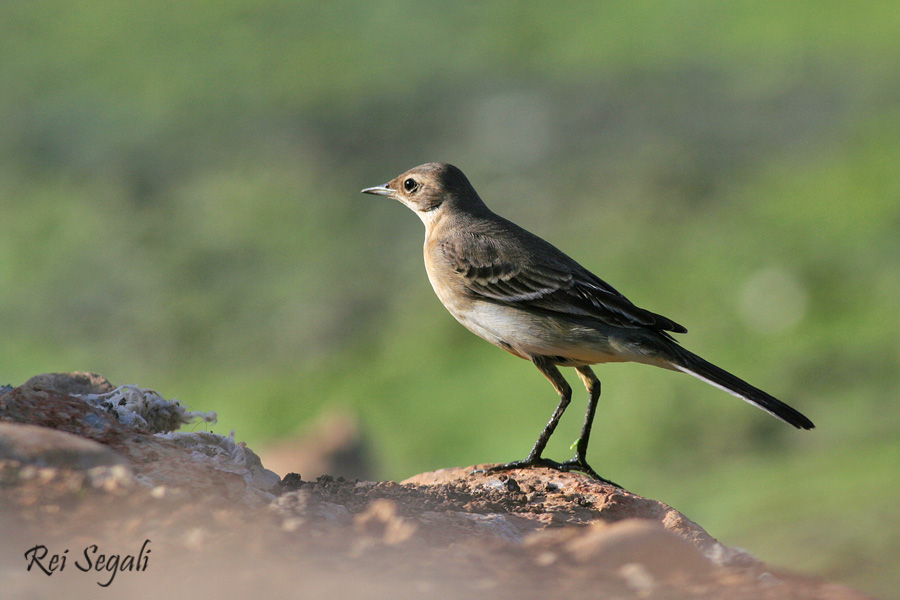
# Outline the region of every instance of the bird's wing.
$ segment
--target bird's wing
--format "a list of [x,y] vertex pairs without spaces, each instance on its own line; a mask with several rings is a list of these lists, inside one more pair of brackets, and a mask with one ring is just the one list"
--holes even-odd
[[684,327],[665,317],[637,307],[610,285],[594,275],[557,249],[538,238],[542,251],[524,253],[505,247],[489,236],[468,233],[461,237],[451,238],[441,242],[439,250],[447,262],[464,280],[467,293],[481,299],[520,307],[527,310],[561,315],[581,319],[596,320],[615,326],[631,328],[645,328],[682,333],[687,331]]

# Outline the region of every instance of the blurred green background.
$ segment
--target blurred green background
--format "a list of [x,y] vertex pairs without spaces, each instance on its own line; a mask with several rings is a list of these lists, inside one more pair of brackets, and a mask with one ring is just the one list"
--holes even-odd
[[[383,477],[397,479],[441,467],[524,457],[556,403],[554,391],[532,366],[481,341],[457,324],[434,297],[421,264],[422,224],[399,203],[358,193],[420,163],[441,159],[461,166],[490,207],[561,247],[639,304],[688,326],[685,345],[792,404],[816,421],[816,431],[800,432],[692,378],[639,365],[599,366],[604,389],[589,456],[596,469],[635,492],[673,504],[725,543],[744,547],[770,563],[841,581],[886,598],[900,598],[895,576],[900,559],[900,317],[900,12],[892,2],[575,2],[541,3],[186,1],[147,0],[74,2],[7,0],[0,4],[0,382],[17,384],[42,371],[92,370],[220,414],[218,429],[257,445],[294,435],[321,412],[339,407],[358,412]],[[580,426],[586,394],[570,372],[576,397],[547,454],[564,460]]]

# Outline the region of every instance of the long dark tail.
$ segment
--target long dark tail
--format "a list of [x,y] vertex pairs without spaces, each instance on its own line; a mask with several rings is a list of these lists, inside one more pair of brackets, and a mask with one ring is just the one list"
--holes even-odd
[[679,346],[677,354],[677,360],[673,362],[674,368],[694,376],[739,398],[758,407],[779,419],[798,428],[808,430],[814,428],[814,424],[805,416],[795,409],[737,377]]

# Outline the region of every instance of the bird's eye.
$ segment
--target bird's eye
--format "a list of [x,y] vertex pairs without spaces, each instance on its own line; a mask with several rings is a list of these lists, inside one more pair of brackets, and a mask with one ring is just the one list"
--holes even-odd
[[412,193],[417,190],[419,186],[417,182],[413,178],[409,178],[404,181],[404,188],[407,193]]

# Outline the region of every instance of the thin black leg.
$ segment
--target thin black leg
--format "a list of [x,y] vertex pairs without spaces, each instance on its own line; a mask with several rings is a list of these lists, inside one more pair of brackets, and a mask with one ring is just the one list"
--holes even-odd
[[541,372],[551,383],[559,395],[560,400],[548,423],[542,431],[525,461],[540,461],[541,455],[547,444],[559,421],[571,400],[572,391],[570,386],[556,366],[542,357],[536,357],[531,360]]
[[560,463],[542,458],[542,453],[546,446],[560,419],[571,400],[572,390],[556,366],[546,358],[538,356],[532,358],[532,362],[551,383],[559,394],[560,400],[549,421],[542,431],[529,454],[525,459],[491,467],[483,472],[490,473],[513,469],[540,466],[558,468]]
[[543,357],[535,357],[531,359],[535,365],[553,385],[560,397],[560,401],[546,426],[542,431],[529,454],[525,459],[491,467],[483,472],[490,473],[520,468],[525,468],[538,466],[552,468],[563,472],[580,471],[600,481],[621,487],[609,480],[600,476],[586,461],[586,453],[593,420],[600,394],[600,382],[589,367],[578,367],[577,370],[590,395],[587,411],[581,434],[576,446],[576,457],[563,463],[544,458],[542,454],[559,421],[570,402],[572,390],[554,363]]
[[576,458],[586,463],[586,454],[594,418],[598,402],[601,392],[601,383],[590,367],[585,366],[575,368],[589,394],[589,398],[585,418],[579,439],[576,446]]
[[593,422],[601,390],[600,381],[588,366],[576,367],[576,369],[589,394],[589,398],[585,418],[580,436],[576,444],[576,456],[571,459],[560,464],[560,470],[575,470],[583,472],[597,479],[618,487],[619,485],[599,475],[587,462],[586,455]]

